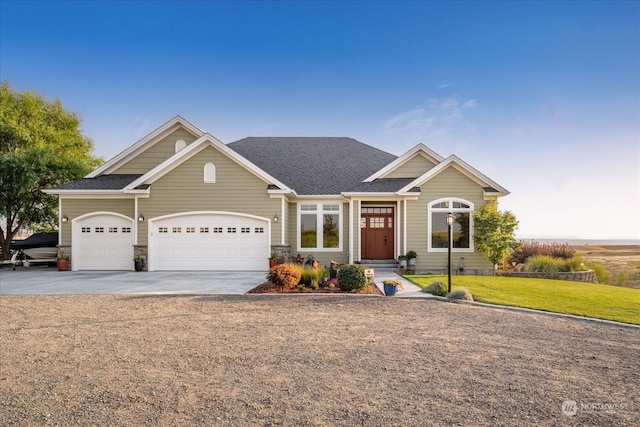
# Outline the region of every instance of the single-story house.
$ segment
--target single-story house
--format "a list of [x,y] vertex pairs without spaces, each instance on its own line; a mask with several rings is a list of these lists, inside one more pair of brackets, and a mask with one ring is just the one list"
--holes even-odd
[[418,253],[416,270],[443,271],[447,265],[447,213],[456,215],[453,230],[453,264],[455,269],[463,257],[466,270],[488,270],[492,267],[489,261],[474,249],[472,212],[508,194],[507,190],[456,156],[443,157],[420,143],[399,157],[351,138],[341,137],[251,137],[225,144],[178,115],[83,178],[45,191],[59,197],[60,249],[70,256],[73,270],[133,270],[133,256],[143,256],[148,271],[169,270],[268,270],[268,257],[275,251],[281,261],[313,255],[321,265],[396,259],[411,249]]

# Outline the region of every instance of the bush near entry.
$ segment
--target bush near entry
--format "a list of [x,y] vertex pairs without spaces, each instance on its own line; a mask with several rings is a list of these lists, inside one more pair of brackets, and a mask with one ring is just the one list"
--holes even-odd
[[366,266],[361,264],[349,264],[341,267],[338,273],[337,280],[338,278],[338,285],[341,290],[349,292],[356,290],[362,290],[366,288],[368,283],[365,274]]

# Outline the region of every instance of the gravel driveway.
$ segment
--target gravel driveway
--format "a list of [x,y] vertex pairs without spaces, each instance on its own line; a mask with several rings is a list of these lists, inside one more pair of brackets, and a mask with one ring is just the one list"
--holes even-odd
[[314,426],[404,426],[461,425],[475,426],[588,425],[634,426],[640,424],[640,329],[553,316],[431,300],[339,295],[313,296],[288,295],[188,296],[77,295],[73,296],[0,296],[0,425],[7,425]]

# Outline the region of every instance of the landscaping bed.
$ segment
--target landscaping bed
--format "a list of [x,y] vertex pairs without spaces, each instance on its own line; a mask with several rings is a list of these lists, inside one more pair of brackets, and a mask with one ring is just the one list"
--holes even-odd
[[361,294],[380,295],[384,295],[379,289],[378,287],[373,284],[367,286],[364,290],[347,292],[342,290],[338,287],[320,286],[316,289],[304,286],[299,286],[292,288],[284,288],[275,285],[269,281],[266,281],[246,293],[252,294],[273,293],[286,293],[290,294],[307,293],[317,293],[340,294]]

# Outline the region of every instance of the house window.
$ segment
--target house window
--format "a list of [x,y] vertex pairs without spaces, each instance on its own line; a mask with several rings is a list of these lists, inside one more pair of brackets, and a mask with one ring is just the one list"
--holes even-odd
[[215,183],[216,176],[215,165],[212,163],[206,163],[204,166],[204,183]]
[[339,203],[306,203],[299,204],[298,215],[299,222],[298,242],[299,250],[333,250],[341,248],[342,224],[342,205]]
[[181,140],[177,140],[175,144],[175,153],[179,152],[180,151],[186,147],[186,143],[185,141],[180,139]]
[[430,203],[428,207],[428,225],[429,231],[428,250],[436,252],[443,251],[447,251],[448,246],[447,225],[446,218],[447,214],[452,213],[455,217],[454,223],[452,227],[452,247],[455,252],[473,252],[472,225],[472,221],[473,203],[459,199],[449,198],[447,199],[440,199]]

